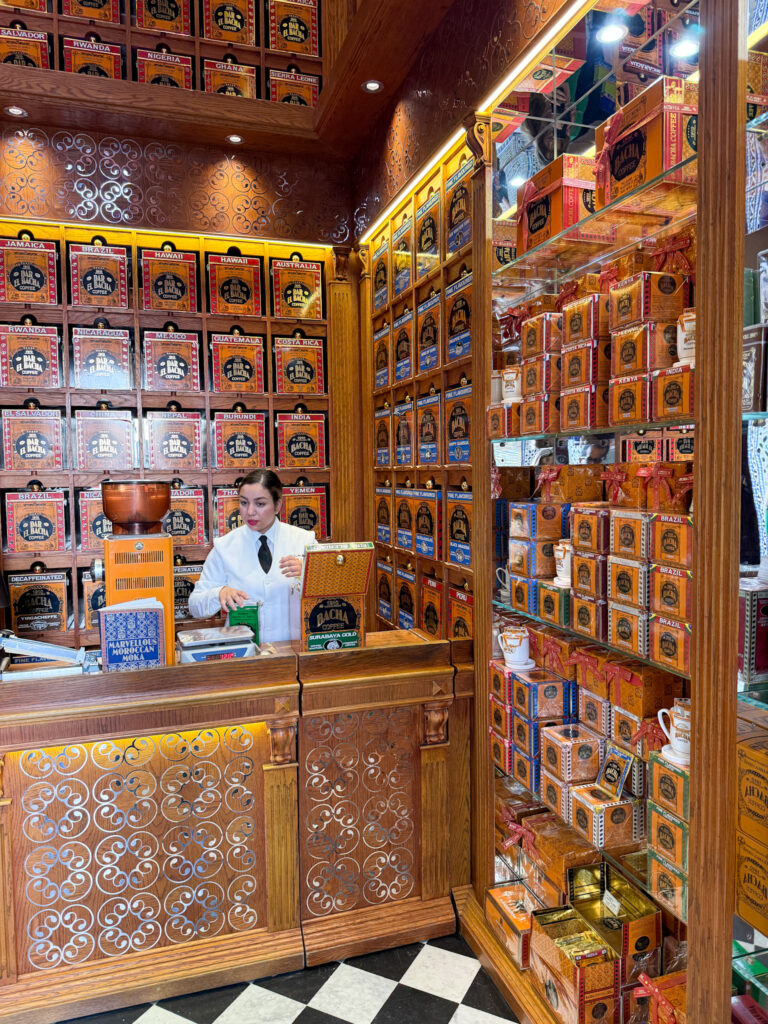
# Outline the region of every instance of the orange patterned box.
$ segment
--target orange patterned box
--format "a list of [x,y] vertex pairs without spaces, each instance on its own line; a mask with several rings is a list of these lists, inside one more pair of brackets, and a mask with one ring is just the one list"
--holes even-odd
[[650,617],[650,657],[673,670],[690,674],[691,623],[669,618],[653,613]]
[[675,698],[682,695],[682,680],[663,668],[640,663],[632,659],[615,656],[613,660],[605,665],[604,670],[609,686],[609,695],[616,709],[621,708],[640,719],[654,715],[661,708],[671,706]]
[[542,394],[523,401],[520,405],[521,434],[557,433],[560,429],[560,395]]
[[203,22],[202,27],[204,38],[212,40],[220,40],[226,43],[253,46],[256,40],[256,9],[255,0],[203,0]]
[[639,472],[642,467],[640,463],[617,463],[604,467],[602,478],[606,486],[606,498],[610,505],[617,508],[631,508],[644,510],[646,506],[646,480]]
[[575,550],[572,557],[572,584],[574,589],[580,593],[599,599],[604,599],[606,595],[607,579],[607,556],[588,552]]
[[605,384],[591,384],[562,390],[560,398],[561,432],[573,432],[607,425],[609,420],[609,387]]
[[493,763],[500,771],[509,776],[513,776],[515,747],[512,741],[499,735],[490,728],[490,744],[491,758]]
[[567,388],[592,384],[605,383],[610,379],[611,343],[600,338],[600,340],[589,340],[563,347],[561,354],[561,370],[563,386]]
[[590,466],[568,465],[566,466],[546,466],[538,470],[536,478],[536,492],[540,491],[544,502],[558,502],[562,503],[599,501],[603,499],[602,466]]
[[560,391],[561,377],[561,357],[559,353],[550,352],[524,359],[521,363],[522,392],[524,399],[538,394],[549,393],[556,393]]
[[[564,153],[539,170],[533,177],[517,190],[517,252],[519,256],[590,216],[595,210],[595,159]],[[615,231],[613,226],[590,224],[579,230],[575,237],[610,241]]]
[[563,346],[569,346],[579,342],[607,338],[609,333],[608,326],[608,312],[609,306],[608,297],[603,294],[589,294],[563,306],[562,311],[563,322],[562,326],[563,338]]
[[650,510],[660,512],[683,513],[687,511],[691,503],[693,488],[693,465],[688,462],[665,462],[645,465],[638,470],[638,475],[646,485],[646,507]]
[[278,466],[290,468],[326,468],[326,436],[325,417],[323,413],[276,413],[275,418],[277,437]]
[[665,323],[676,322],[678,318],[689,305],[689,292],[688,279],[684,276],[666,273],[643,272],[621,282],[609,291],[609,325],[612,332],[648,321]]
[[645,322],[630,328],[614,332],[611,337],[611,377],[621,377],[669,367],[677,360],[677,322]]
[[[530,721],[570,717],[573,711],[572,689],[569,682],[544,669],[533,669],[525,671],[517,671],[511,674],[511,685],[512,700],[506,702],[513,704],[516,714]],[[492,662],[492,666],[498,666],[498,662]]]
[[0,328],[0,386],[20,388],[57,388],[61,386],[61,377],[59,347],[59,327],[34,324],[2,324]]
[[315,56],[319,56],[319,31],[318,4],[317,0],[268,0],[267,8],[269,45],[271,49]]
[[617,647],[646,658],[648,651],[648,613],[632,607],[616,604],[609,604],[608,615],[608,640],[613,646]]
[[570,793],[574,783],[564,782],[552,773],[542,769],[540,775],[540,797],[544,804],[561,817],[567,824],[571,823],[571,810]]
[[212,356],[212,389],[214,393],[237,392],[265,393],[264,354],[264,337],[255,335],[212,334],[210,345]]
[[553,578],[555,574],[554,542],[550,540],[536,540],[530,541],[510,538],[508,560],[509,570],[513,573],[531,578]]
[[571,590],[571,629],[587,637],[597,640],[607,640],[607,601]]
[[[143,249],[140,255],[140,263],[142,286],[142,309],[147,310],[178,312],[198,312],[197,288],[197,254],[193,252],[184,252],[163,249],[159,250]],[[148,51],[154,57],[167,59],[173,55]]]
[[630,510],[611,509],[610,518],[610,550],[613,555],[640,560],[647,560],[650,552],[650,527],[651,517],[649,513]]
[[220,468],[241,468],[246,471],[253,465],[263,465],[266,461],[266,426],[267,412],[245,412],[241,413],[216,411],[214,415],[213,435],[214,439],[215,467]]
[[485,902],[486,919],[515,964],[522,970],[529,967],[529,954],[531,919],[531,912],[542,907],[541,901],[520,881],[495,886],[487,890]]
[[694,369],[690,366],[672,367],[651,373],[651,403],[652,417],[654,421],[676,420],[693,418],[695,409],[694,394]]
[[612,379],[609,385],[609,404],[610,408],[609,421],[611,425],[622,425],[647,422],[649,418],[649,378],[647,374],[636,375]]
[[693,574],[691,570],[678,568],[652,563],[649,570],[650,608],[653,613],[689,621],[692,617],[693,595]]
[[659,513],[653,513],[651,517],[651,534],[650,557],[651,561],[683,568],[690,568],[692,564],[693,544],[693,517],[689,515],[675,515]]
[[[601,554],[607,553],[609,549],[609,535],[610,509],[604,506],[574,505],[572,515],[571,539],[576,549]],[[601,487],[603,481],[598,477]]]
[[495,696],[491,695],[490,700],[490,718],[491,726],[497,735],[505,739],[514,740],[514,708],[510,705],[500,702]]
[[524,359],[552,352],[560,352],[562,342],[562,318],[559,313],[545,312],[524,321],[521,328],[521,354]]
[[641,609],[648,609],[648,563],[644,561],[622,558],[611,554],[608,559],[608,596],[609,600]]
[[[262,317],[263,311],[262,277],[263,261],[260,256],[243,256],[235,254],[212,253],[207,256],[208,283],[211,314],[229,314]],[[255,97],[255,69],[239,65],[222,64],[212,61],[205,61],[205,79],[206,91]],[[234,94],[239,78],[230,82],[222,80],[225,73],[231,77],[235,75],[246,78],[240,85],[240,92]],[[250,92],[246,90],[250,81]],[[218,77],[213,76],[218,69]]]
[[579,721],[584,723],[595,732],[607,738],[611,736],[611,712],[612,706],[609,700],[598,696],[579,686],[579,693],[578,715]]
[[587,643],[579,643],[571,655],[570,659],[575,668],[576,674],[575,680],[579,687],[585,689],[601,699],[609,699],[609,691],[604,670],[606,663],[613,659],[619,657],[601,646]]
[[471,638],[473,634],[473,595],[465,590],[454,587],[448,587],[448,638],[452,639],[459,638]]
[[548,727],[541,732],[541,763],[544,768],[566,782],[578,781],[595,782],[605,750],[605,739],[581,724]]
[[644,831],[644,801],[630,796],[625,797],[617,796],[596,785],[589,784],[571,789],[571,825],[590,842],[599,849],[628,845],[640,839]]

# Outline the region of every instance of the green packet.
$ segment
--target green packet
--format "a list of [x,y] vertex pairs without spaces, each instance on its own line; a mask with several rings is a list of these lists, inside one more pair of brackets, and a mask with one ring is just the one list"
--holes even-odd
[[228,614],[227,625],[233,625],[244,624],[250,628],[254,635],[254,640],[257,645],[259,644],[259,603],[250,603],[230,611]]

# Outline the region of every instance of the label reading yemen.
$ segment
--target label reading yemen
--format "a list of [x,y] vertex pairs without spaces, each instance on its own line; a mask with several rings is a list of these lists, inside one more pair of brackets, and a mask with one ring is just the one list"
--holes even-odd
[[275,318],[321,320],[323,316],[322,285],[322,264],[318,262],[276,259],[270,258],[270,272],[272,280],[272,303],[273,313]]
[[304,486],[286,486],[283,490],[283,503],[280,518],[292,525],[306,530],[314,532],[317,540],[326,539],[328,531],[327,522],[327,492],[324,485]]
[[276,373],[276,393],[281,394],[325,394],[323,359],[324,339],[311,337],[278,337],[273,338]]
[[251,46],[255,44],[255,0],[204,0],[204,36],[209,39],[219,40]]
[[83,327],[74,327],[72,331],[73,359],[72,369],[74,387],[79,388],[125,390],[131,388],[131,363],[130,334],[128,330],[118,329],[103,329]]
[[13,387],[53,388],[61,386],[58,328],[54,326],[28,325],[0,325],[0,386]]
[[252,336],[213,334],[211,338],[213,391],[217,393],[228,392],[245,392],[264,393],[264,338],[260,336]]

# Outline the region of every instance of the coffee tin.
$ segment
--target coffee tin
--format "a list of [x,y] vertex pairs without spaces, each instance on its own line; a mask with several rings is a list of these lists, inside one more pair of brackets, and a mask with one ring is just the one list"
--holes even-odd
[[473,507],[471,491],[455,490],[449,489],[447,493],[446,514],[448,538],[448,562],[465,567],[472,565],[472,539]]
[[415,573],[398,565],[396,572],[397,618],[397,626],[401,629],[412,629],[415,624],[416,601],[415,592],[416,588]]
[[327,486],[321,485],[287,486],[283,487],[283,502],[280,514],[280,518],[289,524],[315,533],[316,540],[321,541],[328,538]]
[[267,0],[269,44],[270,49],[319,56],[318,0]]
[[434,490],[426,489],[413,489],[409,491],[414,529],[414,544],[416,553],[431,559],[442,560],[442,491],[438,489]]
[[112,390],[129,390],[132,384],[132,367],[130,337],[130,331],[122,329],[104,329],[84,327],[72,327],[72,379],[74,388]]
[[64,468],[64,430],[61,412],[57,409],[2,409],[2,420],[4,460],[4,470],[55,470]]
[[444,628],[443,603],[444,585],[443,581],[428,575],[422,575],[420,594],[420,611],[419,622],[420,628],[435,638],[444,639]]
[[473,276],[471,271],[465,273],[445,288],[445,314],[447,334],[447,362],[467,357],[471,352],[471,328],[473,285]]
[[281,468],[326,468],[326,438],[325,415],[321,413],[277,413],[275,417],[277,437],[278,465]]
[[416,210],[415,224],[416,278],[417,282],[438,266],[441,231],[441,205],[439,192],[435,192],[424,201]]
[[147,455],[147,469],[197,470],[203,468],[202,427],[201,415],[197,412],[179,412],[150,410],[145,413],[145,431]]
[[396,318],[393,323],[395,381],[399,382],[410,378],[413,374],[413,312],[406,308],[402,315]]
[[272,288],[272,312],[274,317],[280,319],[295,319],[322,320],[324,313],[322,274],[322,263],[302,260],[297,252],[289,260],[270,258],[270,272]]
[[30,552],[58,552],[66,550],[65,513],[66,496],[63,490],[6,492],[5,501],[7,536],[7,549],[9,553]]
[[[69,72],[118,80],[122,78],[122,46],[88,40],[64,37],[63,44],[64,70]],[[94,17],[90,12],[86,17]]]
[[[262,275],[262,258],[258,256],[245,256],[222,254],[209,254],[207,258],[210,305],[210,313],[218,315],[228,314],[254,316],[263,316]],[[237,65],[222,65],[226,68],[237,68],[243,71],[245,66]],[[238,94],[255,98],[255,93],[242,92]],[[220,89],[210,89],[206,83],[206,91],[223,91]],[[256,68],[247,69],[255,74]],[[252,82],[255,90],[255,76]],[[215,64],[207,60],[205,64]]]
[[78,469],[92,471],[113,470],[125,470],[135,467],[133,416],[131,410],[78,410],[74,411],[76,464]]
[[100,488],[80,490],[77,497],[80,529],[80,549],[86,551],[103,551],[103,542],[104,536],[112,532],[112,524],[103,511],[102,493]]
[[418,364],[418,372],[422,373],[440,366],[441,335],[441,298],[439,292],[435,292],[417,307],[417,322],[416,327]]
[[398,228],[394,229],[392,233],[393,290],[393,299],[409,289],[412,283],[413,251],[413,219],[409,216],[405,216]]
[[223,487],[214,488],[215,522],[214,526],[216,538],[222,537],[231,531],[243,525],[239,509],[239,497],[237,488]]
[[[0,238],[0,302],[15,302],[29,304],[56,305],[58,301],[56,269],[57,249],[55,242],[6,238]],[[4,62],[0,52],[0,62],[9,63],[7,58]]]
[[186,35],[190,35],[190,11],[189,0],[136,0],[135,7],[136,25],[140,29]]
[[2,324],[0,328],[0,386],[19,388],[56,388],[61,386],[61,378],[59,358],[59,336],[57,326]]
[[266,426],[267,412],[215,412],[213,426],[215,465],[218,469],[235,468],[247,469],[266,465]]
[[[50,68],[49,45],[49,36],[44,32],[37,32],[24,29],[0,28],[0,63],[17,66],[28,67],[33,67],[46,70]],[[41,10],[45,10],[45,0],[38,0],[43,6]],[[22,299],[17,301],[34,301]]]
[[264,365],[264,337],[256,335],[242,335],[212,334],[211,338],[212,368],[212,389],[214,393],[237,392],[265,393]]
[[208,39],[250,46],[256,45],[256,9],[255,0],[203,0],[203,36]]
[[191,392],[200,390],[199,355],[199,335],[195,332],[186,333],[150,330],[145,330],[143,334],[143,352],[144,384],[146,389],[156,391]]
[[292,105],[312,107],[316,106],[318,99],[321,81],[319,76],[267,68],[268,99],[273,102],[278,102]]
[[142,292],[142,309],[147,310],[187,312],[198,312],[197,289],[197,255],[193,252],[184,252],[144,249],[140,256],[143,287]]
[[435,466],[441,463],[442,434],[441,411],[441,396],[439,392],[422,396],[416,399],[416,428],[418,449],[417,454],[417,461],[419,466]]
[[[144,84],[153,84],[189,90],[192,90],[192,57],[162,52],[157,50],[137,49],[136,57],[137,81]],[[142,308],[169,308],[146,305]]]
[[390,369],[391,357],[391,325],[387,322],[377,329],[373,334],[374,354],[374,385],[375,389],[387,387],[391,384]]
[[277,394],[325,394],[324,365],[324,339],[304,336],[302,332],[297,331],[292,337],[273,337],[273,343],[275,358],[275,390]]
[[446,250],[448,254],[455,252],[471,241],[472,233],[472,215],[471,175],[474,163],[468,158],[447,180],[445,186],[446,232]]
[[201,545],[205,543],[205,489],[201,487],[171,487],[170,509],[163,522],[163,530],[174,538],[174,544],[191,545]]
[[59,572],[15,574],[8,574],[9,593],[11,608],[11,627],[14,632],[65,631],[68,625],[68,575],[66,571]]
[[392,447],[391,443],[392,423],[392,409],[388,406],[374,410],[374,445],[376,456],[376,467],[390,467],[392,459]]

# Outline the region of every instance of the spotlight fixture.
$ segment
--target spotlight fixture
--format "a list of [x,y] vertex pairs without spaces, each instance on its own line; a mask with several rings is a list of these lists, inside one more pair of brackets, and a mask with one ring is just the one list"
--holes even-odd
[[4,112],[10,116],[17,118],[22,118],[28,116],[27,110],[17,105],[11,105],[4,108]]
[[611,18],[606,21],[596,34],[596,38],[599,43],[606,45],[610,45],[618,43],[627,36],[629,30],[626,22],[615,18]]
[[527,179],[519,175],[516,175],[510,179],[509,183],[510,187],[517,189],[525,185]]
[[362,83],[362,89],[366,92],[372,94],[379,92],[383,89],[383,83],[373,78]]
[[226,137],[226,141],[234,145],[242,144],[243,140],[242,136],[235,134],[231,134]]
[[671,56],[677,59],[688,60],[698,55],[699,49],[699,43],[698,39],[688,36],[684,36],[671,46],[669,52]]

